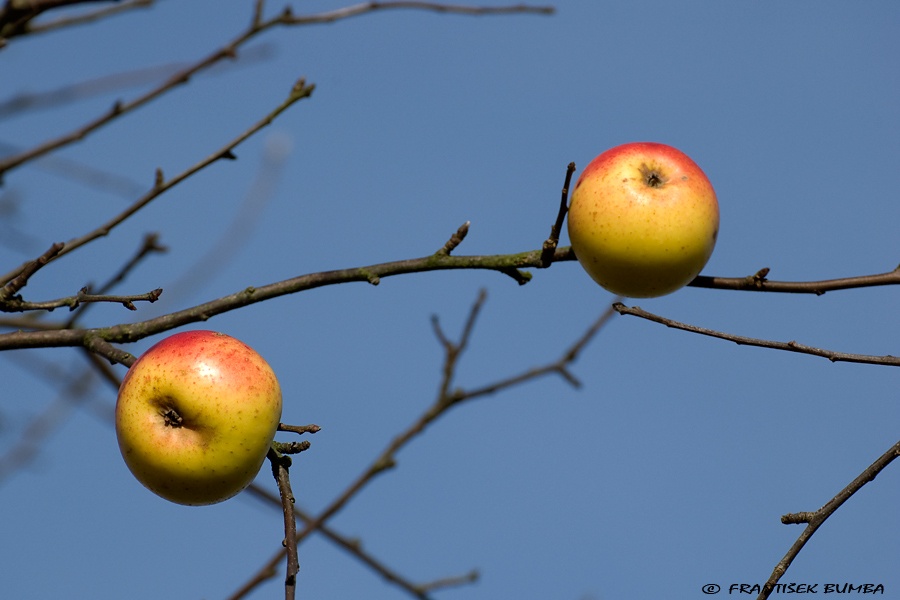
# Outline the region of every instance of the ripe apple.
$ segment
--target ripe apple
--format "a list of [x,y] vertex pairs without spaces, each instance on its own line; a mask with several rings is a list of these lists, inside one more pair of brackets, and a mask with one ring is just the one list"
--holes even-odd
[[200,330],[177,333],[155,344],[131,366],[120,387],[116,408],[116,432],[121,453],[130,471],[147,488],[165,499],[184,505],[206,505],[223,501],[237,494],[250,484],[261,467],[281,419],[282,401],[280,386],[272,369],[263,358],[243,342],[221,333]]
[[639,298],[662,296],[678,290],[699,274],[713,252],[719,227],[719,209],[714,189],[700,167],[684,153],[670,146],[658,143],[629,143],[609,149],[592,160],[580,175],[573,190],[568,215],[568,231],[572,247],[581,265],[598,284],[614,294]]

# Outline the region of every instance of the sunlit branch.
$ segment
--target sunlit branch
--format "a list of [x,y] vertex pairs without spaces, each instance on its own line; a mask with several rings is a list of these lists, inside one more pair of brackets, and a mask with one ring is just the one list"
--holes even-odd
[[782,516],[781,521],[786,524],[808,523],[806,527],[787,553],[778,563],[760,593],[757,600],[765,600],[770,596],[776,585],[807,542],[821,525],[842,505],[864,486],[871,481],[895,459],[900,455],[900,441],[886,452],[827,503],[815,512],[790,513]]
[[117,303],[132,311],[137,310],[134,302],[146,302],[153,303],[159,298],[163,290],[159,288],[143,294],[127,295],[92,294],[88,288],[82,288],[77,294],[70,296],[53,300],[33,302],[27,301],[17,298],[13,298],[0,302],[0,312],[51,311],[57,308],[66,307],[70,310],[74,310],[80,306],[90,303]]
[[879,356],[846,353],[822,349],[809,346],[794,341],[784,342],[766,340],[730,334],[683,323],[648,312],[638,307],[628,307],[618,301],[613,307],[621,314],[635,316],[673,328],[733,342],[739,345],[745,345],[793,352],[823,357],[835,362],[849,362],[893,366],[900,366],[900,358],[891,355]]
[[[459,358],[469,343],[476,319],[486,299],[486,292],[482,291],[472,306],[458,341],[452,341],[443,331],[436,320],[432,320],[436,336],[444,349],[445,356],[438,393],[434,403],[423,412],[408,428],[393,438],[379,456],[339,495],[316,517],[308,521],[302,531],[297,534],[298,543],[316,531],[360,493],[372,480],[396,466],[395,455],[420,435],[435,421],[454,407],[466,401],[497,392],[528,382],[552,373],[560,373],[565,370],[565,366],[575,361],[588,342],[596,335],[615,313],[611,308],[606,311],[562,354],[561,358],[544,366],[525,370],[521,373],[475,390],[468,391],[454,387],[453,383]],[[283,558],[285,551],[281,550],[271,559],[241,588],[240,593],[232,596],[230,600],[241,598],[248,593],[271,572]],[[425,598],[430,588],[418,588],[417,597]],[[457,578],[449,581],[459,582],[465,580]],[[572,381],[570,377],[564,377],[568,381]]]
[[567,167],[564,183],[561,194],[561,199],[556,220],[552,226],[550,235],[547,240],[543,243],[542,250],[541,261],[544,268],[549,267],[554,257],[555,252],[558,246],[559,238],[568,209],[568,198],[571,179],[575,171],[576,167],[574,162],[570,162]]
[[[422,594],[422,590],[432,591],[438,589],[474,582],[477,578],[477,572],[472,572],[456,577],[445,578],[435,582],[420,584],[414,583],[390,568],[365,550],[359,539],[343,535],[327,524],[323,524],[317,529],[318,533],[374,571],[387,581],[416,598],[428,598]],[[283,555],[280,551],[274,560],[272,571],[260,571],[254,579],[248,581],[230,597],[232,600],[244,597],[260,583],[276,575],[276,568]],[[256,484],[251,484],[246,490],[272,506],[281,508],[281,498]],[[315,517],[295,505],[294,514],[303,523],[310,523]]]
[[750,276],[734,278],[702,276],[696,277],[689,285],[694,287],[746,291],[792,293],[801,293],[821,295],[829,291],[900,284],[900,265],[893,270],[885,273],[817,281],[800,282],[774,281],[768,280],[765,276],[770,272],[770,268],[765,268]]
[[[513,277],[520,284],[528,282],[532,274],[521,269],[542,267],[542,249],[519,253],[496,255],[449,255],[440,251],[428,256],[353,268],[313,273],[257,287],[249,287],[233,294],[149,320],[97,329],[77,329],[12,332],[0,335],[0,351],[24,348],[80,346],[90,337],[98,337],[112,343],[129,343],[192,323],[205,321],[217,315],[274,298],[326,286],[354,282],[365,282],[377,286],[383,278],[412,273],[445,270],[491,270]],[[809,347],[795,342],[779,343],[721,333],[675,322],[654,315],[658,322],[682,329],[733,341],[740,344],[757,345],[822,356],[835,361],[863,362],[896,366],[900,359],[890,356],[882,357],[841,353]],[[553,263],[574,260],[574,255],[568,246],[555,250]],[[653,319],[625,306],[623,313]],[[873,276],[861,279],[883,281],[887,277]]]

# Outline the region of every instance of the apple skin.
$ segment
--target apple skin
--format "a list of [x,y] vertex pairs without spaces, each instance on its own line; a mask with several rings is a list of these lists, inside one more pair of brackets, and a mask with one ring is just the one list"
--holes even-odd
[[582,267],[602,287],[615,294],[635,298],[657,297],[677,291],[699,274],[713,252],[719,228],[719,207],[713,186],[698,165],[683,152],[665,144],[646,142],[637,142],[620,145],[604,152],[591,161],[581,174],[573,190],[568,215],[568,231],[572,247]]
[[281,419],[282,398],[279,384],[272,369],[263,358],[243,342],[221,333],[199,330],[174,334],[153,346],[131,366],[120,387],[116,408],[116,430],[120,451],[130,471],[148,489],[167,500],[184,505],[207,505],[223,501],[237,494],[250,484],[261,467]]

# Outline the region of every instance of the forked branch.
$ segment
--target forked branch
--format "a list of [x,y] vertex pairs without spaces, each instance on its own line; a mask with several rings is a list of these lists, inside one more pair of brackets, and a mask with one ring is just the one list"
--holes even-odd
[[[325,525],[328,520],[347,505],[353,499],[376,477],[394,468],[398,452],[419,436],[434,422],[452,408],[466,401],[496,393],[550,374],[558,374],[571,383],[578,385],[567,371],[567,366],[574,362],[587,344],[616,313],[611,308],[606,311],[568,348],[564,351],[559,359],[542,366],[525,370],[521,373],[472,390],[457,388],[453,385],[459,358],[468,346],[476,321],[486,299],[486,294],[482,291],[472,306],[458,341],[454,341],[445,335],[436,319],[432,320],[436,335],[444,350],[445,355],[441,379],[436,399],[411,425],[392,439],[385,448],[359,476],[316,517],[309,520],[297,536],[297,543],[301,543],[305,538]],[[272,573],[284,556],[286,550],[282,549],[273,556],[230,600],[236,600],[243,597]],[[427,594],[433,587],[419,587],[412,591],[417,598],[427,598]],[[448,581],[458,584],[460,578],[454,578]]]
[[776,588],[774,588],[806,543],[823,523],[842,505],[864,486],[870,482],[900,455],[900,441],[886,452],[827,503],[815,512],[790,513],[781,517],[781,522],[787,524],[808,523],[806,527],[785,555],[774,568],[773,572],[765,584],[757,600],[766,600]]

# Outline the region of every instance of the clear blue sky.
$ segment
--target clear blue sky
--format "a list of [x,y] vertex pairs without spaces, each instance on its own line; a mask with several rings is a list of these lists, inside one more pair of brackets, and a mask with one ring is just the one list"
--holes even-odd
[[[458,254],[510,253],[537,248],[550,232],[567,163],[583,166],[604,149],[628,141],[662,141],[686,151],[707,173],[720,196],[720,240],[704,274],[741,277],[770,266],[772,280],[812,280],[891,271],[900,261],[897,161],[900,156],[900,3],[607,1],[560,1],[555,16],[468,17],[392,10],[328,25],[269,31],[247,47],[267,45],[270,58],[199,78],[54,156],[132,179],[138,192],[109,193],[59,176],[49,160],[8,173],[1,191],[0,258],[4,272],[114,215],[151,184],[157,166],[170,177],[213,152],[277,106],[300,75],[317,84],[316,92],[236,151],[239,161],[218,163],[162,197],[111,235],[41,271],[24,291],[32,301],[74,294],[85,283],[102,281],[131,255],[145,232],[159,231],[170,253],[147,260],[118,290],[124,294],[166,288],[162,301],[131,314],[116,306],[93,307],[84,320],[91,327],[142,319],[293,275],[431,254],[466,220],[473,225]],[[329,523],[405,577],[418,583],[480,569],[479,583],[435,594],[438,599],[613,599],[702,598],[703,584],[762,583],[802,530],[779,522],[782,513],[816,510],[900,438],[900,387],[896,368],[838,363],[695,336],[631,317],[617,317],[572,367],[582,389],[551,377],[457,408],[397,456],[399,468],[378,478]],[[420,274],[320,289],[216,317],[203,325],[242,338],[270,361],[284,386],[286,422],[322,425],[292,473],[299,506],[321,510],[435,399],[443,356],[428,321],[434,313],[455,337],[481,287],[489,294],[455,383],[469,389],[556,359],[612,301],[574,262],[556,264],[524,287],[497,273],[464,272]],[[167,503],[139,486],[122,463],[109,419],[116,391],[95,380],[86,398],[30,456],[29,466],[0,480],[0,595],[10,598],[224,598],[242,584],[280,547],[281,514],[246,494],[214,507],[190,508]],[[249,22],[251,2],[169,2],[94,26],[14,41],[0,52],[0,102],[18,92],[46,90],[140,67],[196,60],[231,40]],[[805,297],[686,288],[668,297],[631,303],[668,317],[728,332],[866,354],[899,354],[898,288],[883,287]],[[896,463],[842,507],[810,541],[782,582],[884,584],[886,598],[900,595],[900,474]],[[0,457],[18,445],[32,419],[73,392],[57,378],[78,375],[86,363],[79,352],[68,350],[0,354]],[[300,598],[407,598],[364,566],[317,535],[301,547]],[[27,148],[146,90],[147,85],[0,120],[0,143]],[[182,279],[236,221],[243,224],[220,265]],[[281,171],[263,173],[271,194],[256,183],[266,150],[283,153]],[[281,597],[281,576],[260,588],[252,598]],[[303,1],[295,12],[331,9],[336,3]],[[138,355],[156,339],[126,348]],[[265,471],[258,483],[275,489]]]

